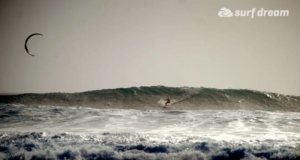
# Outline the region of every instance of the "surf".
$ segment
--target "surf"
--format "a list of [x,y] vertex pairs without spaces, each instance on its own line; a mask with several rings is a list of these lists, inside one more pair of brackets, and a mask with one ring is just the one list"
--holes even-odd
[[208,109],[219,110],[229,109],[260,110],[273,111],[271,110],[298,112],[300,111],[300,97],[296,96],[250,90],[242,89],[221,89],[207,88],[177,87],[153,86],[148,87],[134,87],[128,88],[106,89],[75,93],[56,93],[34,94],[34,93],[14,95],[0,95],[0,104],[15,104],[38,105],[69,106],[82,106],[103,109],[140,109],[159,110],[163,109],[163,104],[165,103],[165,99],[169,97],[172,103],[168,107],[175,110],[204,110]]

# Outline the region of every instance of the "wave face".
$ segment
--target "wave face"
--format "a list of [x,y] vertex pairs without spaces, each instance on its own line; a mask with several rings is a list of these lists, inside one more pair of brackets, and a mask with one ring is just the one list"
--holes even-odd
[[156,160],[185,160],[196,159],[205,160],[234,159],[256,160],[269,159],[275,160],[284,159],[300,159],[300,113],[295,112],[269,111],[223,110],[155,110],[111,109],[96,109],[84,107],[64,107],[33,105],[23,105],[1,104],[0,109],[0,159],[46,159],[50,160],[63,159],[83,159],[92,160],[97,159],[120,160]]
[[0,96],[0,104],[25,104],[30,105],[34,104],[39,105],[74,106],[84,106],[103,109],[162,109],[166,98],[171,98],[171,104],[170,108],[177,110],[187,110],[210,109],[233,109],[256,110],[268,110],[291,111],[300,112],[300,96],[292,96],[248,90],[224,89],[200,88],[195,88],[183,87],[179,88],[159,86],[153,86],[151,87],[137,87],[100,90],[77,93],[58,93],[36,94],[6,95]]

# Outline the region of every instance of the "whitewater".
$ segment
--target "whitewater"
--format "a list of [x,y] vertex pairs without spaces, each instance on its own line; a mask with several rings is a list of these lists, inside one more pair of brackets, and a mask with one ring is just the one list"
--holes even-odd
[[[122,94],[117,90],[105,91],[106,100],[100,97],[98,107],[89,107],[82,105],[72,105],[66,106],[37,104],[41,102],[50,102],[46,95],[34,95],[44,97],[43,101],[35,101],[36,104],[29,104],[32,100],[27,94],[7,97],[0,104],[0,159],[108,159],[118,160],[129,159],[158,159],[163,160],[200,159],[207,160],[230,159],[243,159],[247,160],[258,159],[300,159],[300,113],[293,111],[298,109],[298,103],[299,97],[252,91],[242,91],[242,98],[239,90],[231,90],[191,89],[188,93],[186,88],[171,88],[161,87],[155,88],[136,88],[122,89]],[[122,104],[136,106],[143,100],[150,102],[151,98],[156,99],[155,104],[141,106],[140,109],[123,107]],[[167,109],[163,109],[161,95],[170,97],[173,102]],[[62,103],[66,98],[65,94],[57,96],[52,94],[50,101]],[[94,93],[84,93],[85,103],[93,99]],[[227,105],[235,102],[234,108],[222,107],[222,101]],[[137,99],[131,98],[129,102],[123,102],[124,98],[129,94]],[[25,104],[7,103],[7,99],[11,101],[23,102]],[[74,102],[76,95],[68,94]],[[97,91],[98,95],[103,96],[103,91]],[[115,95],[115,101],[110,98],[111,94]],[[142,93],[137,91],[142,91],[150,97],[145,97]],[[256,108],[248,109],[251,104]],[[207,108],[202,108],[208,104],[212,104]],[[121,104],[117,109],[115,104]],[[277,104],[274,109],[272,104]],[[196,100],[204,101],[204,104]],[[109,107],[104,108],[102,104]],[[95,100],[91,103],[95,104]],[[188,108],[193,103],[192,107]]]

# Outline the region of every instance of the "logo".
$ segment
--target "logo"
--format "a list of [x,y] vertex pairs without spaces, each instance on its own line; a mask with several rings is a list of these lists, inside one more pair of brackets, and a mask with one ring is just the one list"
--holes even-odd
[[233,15],[232,11],[224,7],[223,8],[222,7],[218,13],[219,17],[232,17]]
[[253,8],[249,10],[236,10],[233,12],[230,10],[224,7],[222,7],[218,13],[218,16],[221,17],[249,17],[253,19],[255,17],[285,17],[289,16],[289,10],[269,10],[262,8],[258,10],[255,9],[257,8]]

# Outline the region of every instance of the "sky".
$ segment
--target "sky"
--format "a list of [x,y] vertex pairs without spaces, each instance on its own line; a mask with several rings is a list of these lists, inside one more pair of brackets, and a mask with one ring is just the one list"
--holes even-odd
[[[46,1],[34,0],[0,0],[0,33],[2,37],[0,41],[0,93],[36,93],[59,92],[78,92],[102,89],[161,85],[173,87],[205,87],[223,89],[248,89],[300,96],[300,44],[300,1],[260,0],[164,0],[91,0],[87,1],[77,0],[51,0]],[[270,16],[260,17],[219,17],[218,12],[224,7],[230,9],[234,14],[236,10],[251,10],[256,7],[256,14],[259,9],[270,10],[289,10],[289,15],[285,17],[274,17]],[[32,33],[41,33],[45,36],[33,36],[28,43],[28,47],[34,57],[27,54],[24,48],[25,39]]]

